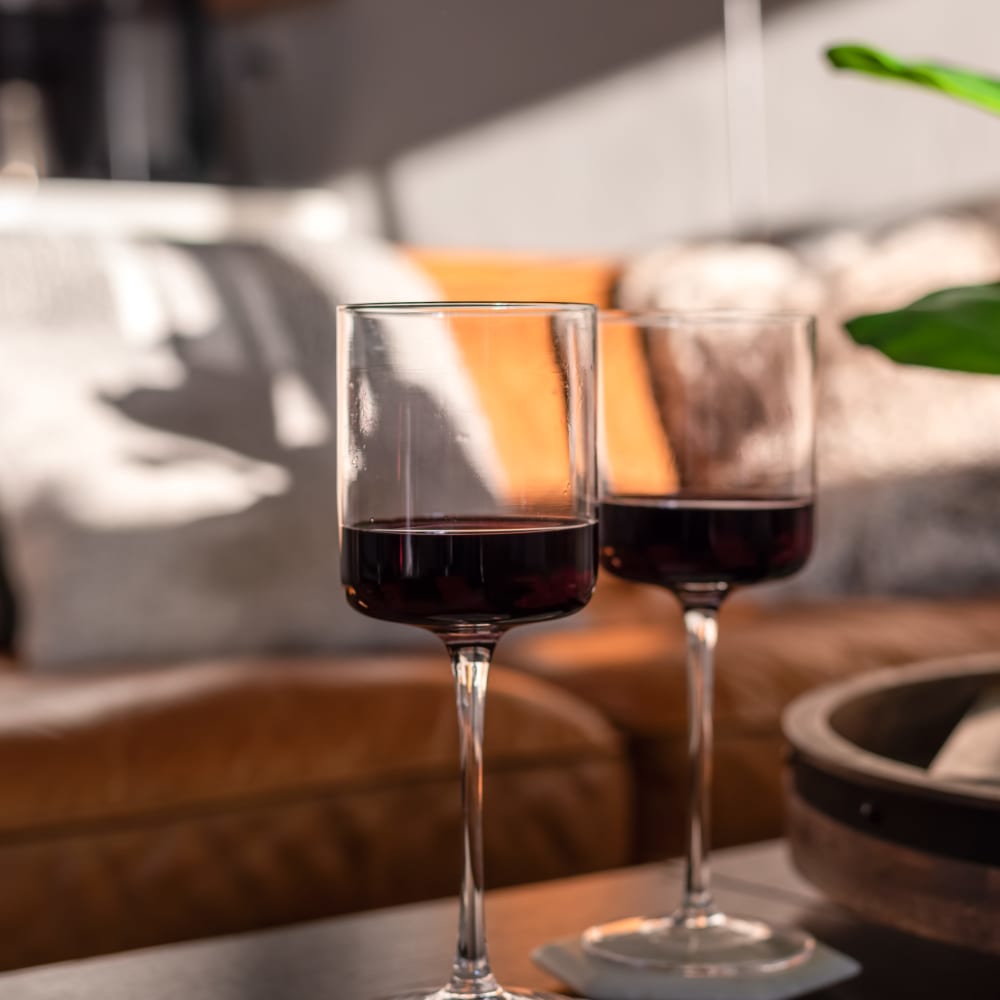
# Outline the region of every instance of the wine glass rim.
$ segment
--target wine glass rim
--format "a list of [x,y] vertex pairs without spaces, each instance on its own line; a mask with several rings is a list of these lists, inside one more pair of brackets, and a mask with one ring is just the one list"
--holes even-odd
[[627,322],[633,325],[662,326],[688,326],[709,323],[720,325],[758,323],[803,323],[811,325],[815,323],[815,315],[803,311],[776,309],[712,308],[698,309],[660,309],[653,308],[640,310],[616,309],[604,309],[599,311],[599,321],[604,322]]
[[522,315],[544,315],[580,311],[596,314],[597,307],[589,303],[553,301],[477,301],[425,301],[348,303],[337,307],[337,313],[373,316],[400,316],[485,315],[499,313]]

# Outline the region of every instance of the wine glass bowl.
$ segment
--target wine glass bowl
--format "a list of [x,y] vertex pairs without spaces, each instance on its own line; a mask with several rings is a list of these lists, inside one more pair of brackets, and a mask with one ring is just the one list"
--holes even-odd
[[416,991],[407,1000],[498,1000],[545,995],[501,990],[494,977],[487,956],[483,906],[482,812],[482,745],[486,683],[492,651],[503,633],[513,626],[563,617],[582,608],[592,595],[597,573],[596,311],[585,305],[533,303],[414,303],[343,306],[338,312],[338,476],[341,532],[341,573],[348,603],[365,615],[427,629],[442,639],[451,659],[459,718],[464,833],[458,945],[449,983],[437,992]]
[[601,415],[601,562],[608,571],[623,578],[670,589],[682,604],[688,645],[688,790],[684,895],[677,910],[667,918],[636,918],[591,928],[583,934],[583,948],[593,955],[633,966],[663,968],[691,977],[763,974],[787,969],[809,958],[815,944],[807,933],[723,914],[713,902],[708,865],[711,778],[713,661],[719,607],[732,589],[789,576],[803,567],[811,551],[813,534],[815,405],[815,348],[813,322],[809,316],[721,311],[698,313],[605,313],[600,321]]

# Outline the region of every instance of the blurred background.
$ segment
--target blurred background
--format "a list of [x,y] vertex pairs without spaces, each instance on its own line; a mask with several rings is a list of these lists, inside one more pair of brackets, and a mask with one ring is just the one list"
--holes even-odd
[[[828,69],[823,49],[851,40],[1000,74],[1000,3],[980,0],[0,0],[0,774],[0,970],[453,894],[460,829],[454,696],[443,652],[427,634],[358,615],[344,601],[339,566],[334,419],[335,307],[346,302],[541,299],[641,309],[731,306],[816,313],[819,333],[819,531],[810,567],[776,591],[758,587],[727,604],[719,651],[714,843],[721,846],[778,836],[783,831],[782,712],[808,689],[873,669],[1000,648],[1000,380],[897,365],[849,340],[845,319],[898,308],[935,289],[1000,280],[1000,122],[938,96]],[[683,845],[685,632],[671,595],[604,577],[589,608],[562,624],[516,631],[502,642],[490,682],[486,851],[489,886],[537,881],[677,854]],[[463,399],[485,408],[498,367],[471,352],[439,404],[458,429],[469,422]],[[648,379],[627,370],[607,391],[636,399],[648,422],[633,432],[643,457],[670,452]],[[517,460],[538,462],[536,408],[550,390],[512,369],[527,402],[510,416]]]
[[851,39],[982,68],[1000,67],[1000,8],[991,0],[633,0],[624,6],[604,0],[329,0],[310,3],[270,0],[1,0],[0,22],[0,149],[5,173],[333,188],[349,208],[355,229],[423,245],[612,252],[638,249],[668,238],[801,229],[836,221],[887,217],[931,204],[950,204],[994,190],[1000,156],[1000,131],[974,112],[922,94],[834,75],[820,56],[827,44]]

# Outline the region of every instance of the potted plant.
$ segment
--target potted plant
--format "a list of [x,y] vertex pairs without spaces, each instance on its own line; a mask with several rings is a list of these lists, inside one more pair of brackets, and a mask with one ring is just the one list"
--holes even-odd
[[[847,330],[857,343],[874,347],[898,362],[976,373],[1000,374],[1000,283],[944,289],[923,297],[899,310],[857,317],[846,323]],[[862,45],[840,45],[829,49],[826,56],[835,68],[864,73],[933,89],[1000,116],[1000,80],[967,70],[934,63],[905,62],[889,54]]]

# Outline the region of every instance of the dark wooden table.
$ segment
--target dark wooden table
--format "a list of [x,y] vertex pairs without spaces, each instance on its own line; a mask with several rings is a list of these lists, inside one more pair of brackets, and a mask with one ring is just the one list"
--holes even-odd
[[[441,986],[447,974],[455,936],[456,906],[449,900],[389,909],[278,930],[163,947],[0,975],[0,999],[5,1000],[367,1000],[417,985]],[[714,865],[719,901],[727,908],[809,928],[817,937],[863,963],[862,976],[811,996],[819,1000],[1000,1000],[1000,958],[924,941],[863,923],[829,904],[793,873],[778,842],[718,852]],[[640,913],[657,913],[668,909],[679,893],[680,865],[672,862],[490,893],[487,901],[491,949],[495,969],[503,984],[551,988],[559,985],[532,964],[529,953],[538,943],[577,932],[591,923]]]

